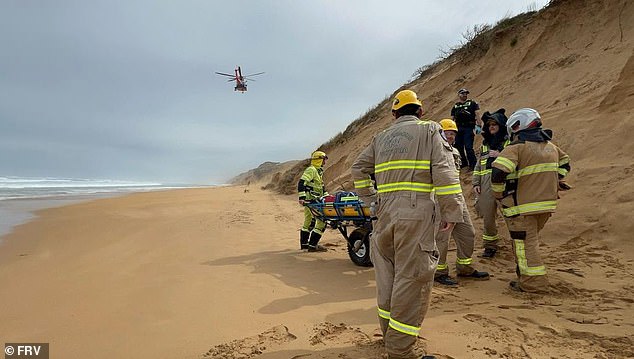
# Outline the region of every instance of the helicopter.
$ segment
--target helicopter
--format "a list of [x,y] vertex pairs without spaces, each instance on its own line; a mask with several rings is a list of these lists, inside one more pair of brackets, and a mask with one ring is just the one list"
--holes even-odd
[[231,75],[226,73],[214,72],[219,75],[230,77],[229,82],[235,81],[236,83],[233,91],[239,91],[243,93],[247,91],[247,80],[255,81],[255,79],[249,77],[260,75],[265,73],[263,72],[256,73],[244,76],[242,75],[240,66],[238,66],[234,71],[235,74]]

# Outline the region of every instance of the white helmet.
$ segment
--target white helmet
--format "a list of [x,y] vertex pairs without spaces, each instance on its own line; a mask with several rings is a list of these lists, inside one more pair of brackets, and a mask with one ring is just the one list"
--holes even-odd
[[507,131],[510,136],[515,133],[528,129],[533,128],[539,128],[542,124],[540,115],[536,110],[529,108],[523,108],[516,111],[508,118],[507,125]]

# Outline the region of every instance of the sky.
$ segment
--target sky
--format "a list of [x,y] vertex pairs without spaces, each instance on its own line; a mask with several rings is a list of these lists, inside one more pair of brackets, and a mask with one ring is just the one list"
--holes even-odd
[[[104,179],[199,184],[219,184],[266,161],[281,162],[308,157],[312,151],[345,129],[348,125],[409,80],[417,69],[438,59],[442,51],[461,42],[463,32],[477,24],[493,24],[503,18],[546,6],[547,0],[494,0],[472,1],[397,0],[391,2],[375,0],[261,0],[257,1],[75,0],[0,0],[0,176]],[[234,85],[213,72],[231,73],[239,64],[244,74],[266,72],[248,84],[247,93],[234,92]]]

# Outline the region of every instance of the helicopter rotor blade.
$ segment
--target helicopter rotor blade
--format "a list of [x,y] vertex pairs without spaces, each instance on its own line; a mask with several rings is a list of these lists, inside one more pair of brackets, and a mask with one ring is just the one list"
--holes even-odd
[[230,77],[235,77],[235,75],[228,74],[219,72],[215,72],[216,74]]
[[254,76],[260,75],[266,73],[264,72],[258,72],[260,73],[251,74],[243,76],[243,77],[247,78],[245,77]]

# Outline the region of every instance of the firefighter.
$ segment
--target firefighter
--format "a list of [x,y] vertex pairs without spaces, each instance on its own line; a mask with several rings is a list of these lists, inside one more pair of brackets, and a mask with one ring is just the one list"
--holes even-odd
[[368,147],[363,150],[353,163],[351,171],[356,191],[366,203],[376,202],[376,214],[378,218],[373,227],[370,255],[375,269],[379,323],[382,331],[386,350],[389,359],[418,359],[414,349],[423,319],[428,308],[438,256],[434,238],[435,223],[434,209],[436,205],[432,197],[433,189],[440,207],[441,221],[440,230],[451,231],[455,223],[463,221],[463,205],[460,200],[461,188],[453,161],[449,144],[442,138],[440,125],[432,121],[421,121],[422,105],[414,91],[404,90],[396,94],[391,107],[395,121],[390,127],[376,135]]
[[505,114],[505,109],[500,109],[492,113],[486,112],[481,116],[485,124],[482,132],[483,140],[480,152],[479,160],[473,173],[473,189],[477,196],[476,205],[476,210],[483,219],[484,227],[482,237],[484,250],[481,257],[486,258],[493,258],[497,252],[499,240],[498,230],[496,222],[498,207],[496,200],[491,189],[491,180],[492,164],[499,154],[509,143],[506,127],[507,118]]
[[311,155],[311,160],[310,164],[304,171],[298,183],[299,204],[304,206],[304,220],[303,225],[300,231],[300,248],[309,252],[323,252],[328,250],[326,248],[318,244],[323,234],[326,224],[318,218],[314,218],[310,210],[306,205],[312,202],[316,202],[321,197],[327,194],[324,185],[322,176],[327,155],[322,151],[314,151]]
[[511,115],[507,122],[507,130],[512,142],[502,151],[492,165],[492,189],[494,194],[500,201],[504,218],[508,227],[512,241],[516,264],[517,281],[510,281],[511,290],[533,292],[546,292],[548,287],[546,268],[539,253],[539,233],[556,208],[559,189],[566,188],[560,183],[570,170],[569,156],[549,140],[550,136],[542,130],[542,121],[538,112],[530,108],[522,108]]
[[[475,270],[472,266],[472,256],[474,248],[475,236],[475,232],[466,203],[462,194],[460,194],[460,200],[462,203],[462,221],[455,224],[452,232],[446,231],[438,231],[435,238],[440,255],[434,279],[437,282],[444,285],[453,286],[459,284],[449,276],[449,268],[447,262],[447,256],[449,238],[452,234],[457,248],[456,269],[459,277],[464,277],[485,280],[490,278],[488,273]],[[444,119],[439,122],[442,129],[444,137],[451,146],[456,172],[460,167],[460,154],[453,146],[458,130],[454,121],[450,119]]]

